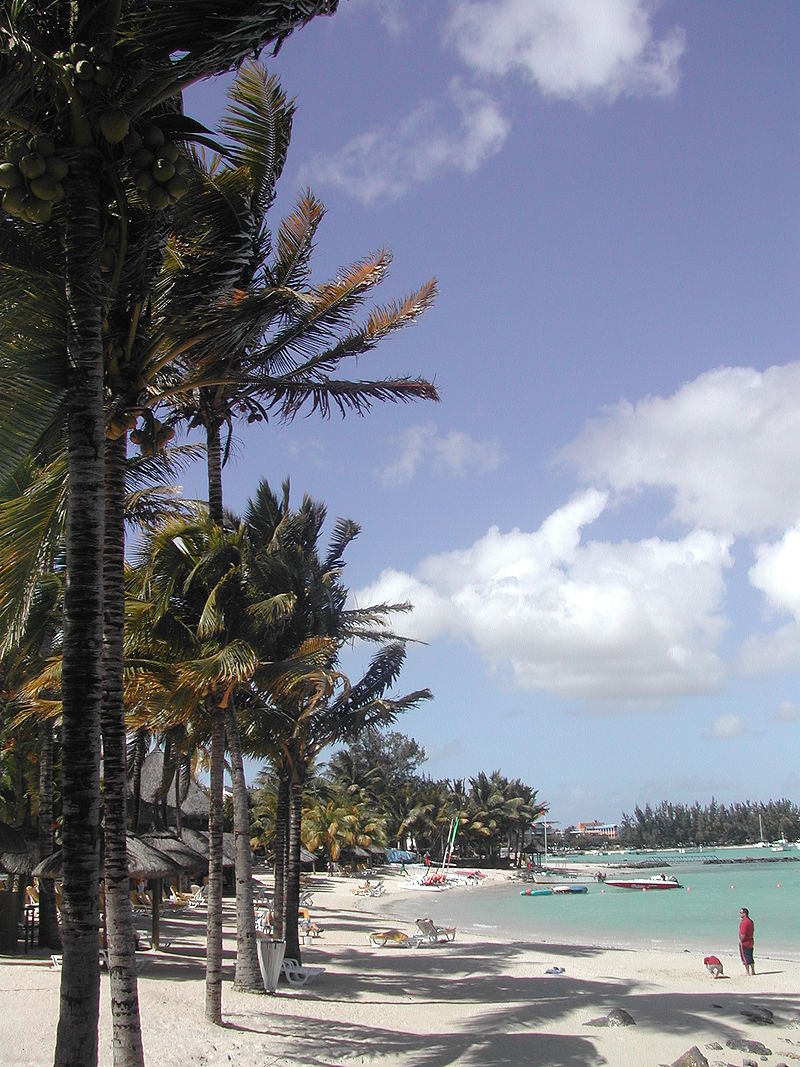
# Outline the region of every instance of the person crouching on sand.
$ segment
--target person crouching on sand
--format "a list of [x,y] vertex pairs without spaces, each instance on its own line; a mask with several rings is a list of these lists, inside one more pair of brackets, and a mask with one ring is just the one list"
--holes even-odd
[[715,979],[722,977],[723,973],[723,966],[718,957],[712,955],[704,958],[703,962],[711,976]]
[[754,924],[749,915],[749,910],[746,908],[740,908],[740,914],[741,918],[739,928],[739,935],[740,955],[743,964],[748,975],[755,975],[754,958]]

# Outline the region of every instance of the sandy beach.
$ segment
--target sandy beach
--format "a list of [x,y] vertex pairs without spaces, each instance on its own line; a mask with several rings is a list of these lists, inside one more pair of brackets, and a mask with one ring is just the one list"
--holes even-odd
[[[282,982],[275,996],[236,993],[232,986],[235,945],[233,900],[226,900],[226,979],[223,995],[224,1028],[208,1026],[203,1017],[203,910],[165,919],[163,936],[172,941],[167,951],[141,953],[140,1002],[147,1064],[167,1067],[236,1064],[245,1067],[371,1064],[435,1067],[448,1064],[643,1067],[671,1064],[696,1045],[711,1064],[800,1064],[800,963],[756,957],[760,973],[748,979],[738,961],[726,961],[726,978],[711,980],[696,952],[673,953],[479,938],[459,930],[455,941],[417,948],[375,947],[368,942],[369,931],[389,924],[413,933],[413,925],[393,917],[392,901],[409,895],[389,876],[386,893],[377,899],[353,896],[354,881],[317,875],[312,881],[313,917],[325,932],[305,945],[303,962],[327,968],[308,986],[288,988]],[[0,958],[0,1062],[9,1067],[52,1064],[58,1006],[59,976],[42,953]],[[108,976],[102,975],[100,1065],[111,1067]],[[443,895],[419,893],[419,913],[443,920]],[[629,1013],[636,1025],[614,1027],[590,1025],[616,1008]],[[727,1042],[759,1042],[768,1049],[732,1047]],[[771,1023],[755,1020],[766,1011],[774,1015]],[[481,893],[481,887],[447,891]],[[545,973],[556,966],[562,974]]]

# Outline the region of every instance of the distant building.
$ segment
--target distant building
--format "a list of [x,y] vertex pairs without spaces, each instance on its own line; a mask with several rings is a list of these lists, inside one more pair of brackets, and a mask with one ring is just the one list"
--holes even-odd
[[605,838],[610,840],[617,839],[619,835],[619,829],[618,824],[604,823],[596,820],[585,822],[578,822],[572,833],[576,835],[596,836]]

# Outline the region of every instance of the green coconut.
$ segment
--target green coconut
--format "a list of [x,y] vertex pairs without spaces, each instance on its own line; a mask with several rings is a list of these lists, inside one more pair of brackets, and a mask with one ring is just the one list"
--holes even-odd
[[147,192],[153,188],[155,184],[155,180],[153,177],[152,172],[149,170],[142,170],[134,176],[134,182],[137,188],[142,192]]
[[75,69],[76,77],[82,81],[90,81],[94,79],[95,71],[95,66],[89,59],[81,59],[75,63]]
[[70,47],[69,52],[70,58],[75,62],[88,59],[90,55],[90,49],[85,43],[79,42],[74,42]]
[[35,152],[30,152],[22,157],[19,163],[19,168],[24,176],[31,180],[42,176],[46,171],[46,162],[44,157]]
[[160,149],[157,157],[165,159],[170,163],[175,164],[179,155],[179,148],[174,142],[166,141]]
[[155,162],[152,169],[152,173],[155,180],[160,183],[165,183],[174,177],[176,172],[173,164],[165,159],[158,158]]
[[56,147],[54,139],[48,134],[41,134],[34,137],[31,141],[29,146],[31,151],[39,154],[45,157],[51,157],[55,153]]
[[114,108],[104,112],[99,119],[99,127],[105,139],[111,144],[117,144],[122,142],[130,130],[130,118],[122,109]]
[[46,161],[46,173],[55,180],[59,182],[66,178],[69,170],[69,165],[65,159],[59,156],[53,156],[49,157]]
[[182,175],[176,173],[166,184],[166,189],[173,199],[178,200],[185,196],[189,187],[186,178]]
[[28,148],[23,142],[17,141],[10,144],[6,150],[6,161],[12,163],[18,164],[23,156],[28,153]]
[[42,224],[50,221],[52,210],[52,203],[42,200],[34,199],[29,202],[26,212],[27,217],[33,222]]
[[150,206],[153,210],[163,210],[169,205],[170,201],[169,195],[163,187],[156,185],[147,193],[147,199]]
[[133,166],[138,169],[150,168],[154,162],[155,158],[153,152],[149,148],[141,147],[135,151],[131,159]]
[[143,142],[149,148],[156,149],[161,147],[165,141],[165,137],[163,132],[159,127],[154,124],[150,124],[144,128],[142,134]]
[[42,177],[32,180],[30,184],[30,188],[31,192],[38,200],[50,202],[55,202],[63,199],[64,191],[60,183],[48,175],[43,175]]
[[8,190],[16,188],[23,184],[23,177],[21,172],[15,164],[7,162],[0,164],[0,189]]
[[22,217],[30,202],[30,197],[27,191],[24,187],[17,187],[5,192],[3,196],[2,203],[3,209],[9,214],[18,218]]
[[138,149],[142,147],[143,142],[140,134],[136,130],[131,129],[123,141],[123,146],[128,154],[131,155]]

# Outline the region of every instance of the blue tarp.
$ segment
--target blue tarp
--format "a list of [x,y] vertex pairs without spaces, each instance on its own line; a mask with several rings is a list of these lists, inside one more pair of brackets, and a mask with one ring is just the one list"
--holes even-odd
[[414,862],[416,858],[416,854],[410,851],[393,848],[386,848],[386,859],[388,863],[409,863]]

